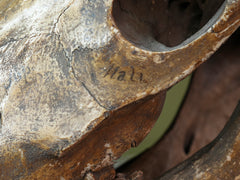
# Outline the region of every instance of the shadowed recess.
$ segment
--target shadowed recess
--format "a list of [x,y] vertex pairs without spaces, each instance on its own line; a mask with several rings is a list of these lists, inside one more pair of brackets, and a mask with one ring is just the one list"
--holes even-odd
[[185,138],[184,147],[183,146],[185,154],[188,155],[190,153],[191,147],[193,143],[195,137],[194,133],[190,132],[192,133],[188,133]]
[[129,41],[135,45],[141,48],[151,50],[156,50],[156,45],[161,46],[162,44],[162,49],[169,47],[174,47],[180,44],[198,31],[215,15],[217,11],[221,6],[225,0],[126,0],[114,0],[112,13],[114,20],[122,35]]

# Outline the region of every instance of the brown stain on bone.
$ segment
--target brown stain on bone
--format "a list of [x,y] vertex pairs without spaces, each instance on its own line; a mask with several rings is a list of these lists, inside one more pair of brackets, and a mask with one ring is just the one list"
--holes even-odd
[[[21,101],[20,94],[29,90],[36,92],[36,96],[31,96],[32,100],[44,100],[35,104],[37,105],[46,103],[54,110],[61,106],[58,102],[68,103],[67,92],[75,88],[80,87],[84,89],[81,93],[85,93],[82,98],[89,96],[93,102],[88,104],[96,104],[99,113],[102,109],[110,110],[110,117],[104,117],[105,114],[100,115],[99,119],[89,119],[88,133],[71,143],[67,142],[57,141],[56,144],[50,144],[49,148],[42,146],[43,141],[36,142],[42,136],[41,132],[34,134],[27,132],[25,137],[31,139],[16,139],[13,137],[9,137],[9,142],[1,147],[2,155],[1,167],[2,175],[5,173],[6,177],[25,177],[41,179],[44,175],[44,178],[59,178],[60,172],[67,178],[73,176],[81,176],[81,173],[91,170],[99,170],[97,165],[102,165],[101,162],[106,158],[106,149],[104,139],[97,139],[105,134],[111,142],[111,148],[114,155],[112,158],[117,157],[124,151],[131,147],[132,142],[135,141],[137,145],[150,130],[159,112],[154,105],[159,105],[159,103],[145,99],[148,105],[141,104],[142,108],[133,102],[153,94],[158,94],[161,90],[165,90],[189,74],[201,63],[220,46],[222,40],[229,36],[239,25],[239,0],[232,5],[228,3],[230,14],[215,27],[216,32],[208,32],[200,38],[180,49],[177,49],[170,52],[159,52],[147,51],[138,47],[127,41],[117,29],[113,30],[111,40],[106,46],[92,49],[78,47],[71,52],[73,56],[69,56],[69,47],[63,42],[64,38],[60,38],[58,34],[46,34],[34,37],[30,42],[34,42],[31,46],[34,50],[34,54],[31,56],[33,64],[26,64],[32,68],[33,74],[22,73],[28,77],[25,79],[16,79],[15,82],[19,87],[11,86],[11,95],[8,100],[16,96]],[[38,89],[33,86],[39,83],[42,77],[46,77],[45,82],[45,88],[49,82],[50,89],[45,90],[50,97],[41,96],[37,96]],[[143,119],[139,120],[131,110],[142,113],[146,110],[145,119],[147,114],[151,112],[150,123]],[[61,25],[60,17],[74,16],[66,8],[58,15],[58,20],[54,26]],[[104,77],[102,70],[114,64],[115,68],[110,74]],[[55,72],[55,75],[44,74],[45,76],[35,74],[39,69],[33,68],[42,68],[49,73]],[[10,47],[11,43],[17,46],[21,45],[24,39],[7,42],[6,46]],[[24,150],[25,158],[21,157],[23,152],[17,150],[21,145]],[[94,151],[94,144],[99,144],[100,151]],[[95,157],[90,156],[87,152],[89,149],[95,153]],[[113,20],[110,13],[108,23],[114,25]],[[156,55],[163,58],[160,62],[156,63]],[[4,115],[7,111],[16,110],[16,106],[5,110]],[[32,165],[31,159],[38,161],[36,166]],[[27,58],[27,54],[22,53],[19,58]],[[47,131],[47,136],[55,130],[51,129]],[[119,133],[116,138],[112,137],[113,133]],[[10,59],[17,64],[19,59]],[[84,142],[89,141],[89,146],[84,146]],[[43,164],[37,164],[44,158]],[[26,86],[21,87],[26,79]],[[117,127],[121,127],[119,131],[115,132]],[[79,96],[75,96],[70,100],[74,100]],[[17,106],[22,110],[25,106]],[[133,121],[127,122],[131,116]],[[50,49],[53,51],[48,58]],[[60,153],[59,147],[64,147]],[[6,171],[3,171],[2,167],[6,167]],[[28,101],[27,105],[31,106],[29,103],[33,101]],[[57,52],[59,56],[53,56]],[[30,130],[35,132],[34,127]],[[23,142],[27,143],[31,145],[22,144]],[[134,138],[129,135],[133,133]],[[17,160],[23,158],[22,162]],[[30,163],[24,161],[29,159]],[[152,108],[148,103],[153,104]],[[40,67],[42,61],[44,65]],[[58,77],[58,82],[54,77]],[[51,126],[50,121],[47,125]],[[112,132],[111,137],[108,133]],[[108,60],[104,57],[110,57]],[[135,128],[136,123],[139,125]],[[10,33],[7,37],[11,37]],[[30,48],[27,52],[31,52]],[[65,80],[69,77],[69,81]],[[62,86],[66,84],[66,88]],[[7,122],[6,118],[3,122]],[[125,126],[129,123],[129,127]],[[70,137],[69,141],[73,141]],[[31,147],[33,151],[31,154]],[[23,95],[24,98],[28,97]],[[62,125],[63,128],[67,127]],[[23,44],[27,46],[31,45]]]

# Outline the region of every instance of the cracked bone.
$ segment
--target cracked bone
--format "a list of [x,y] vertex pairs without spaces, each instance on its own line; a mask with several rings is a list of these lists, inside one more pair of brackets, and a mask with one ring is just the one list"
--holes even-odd
[[[156,17],[157,10],[143,18],[139,7],[139,13],[134,9],[131,0],[127,3],[119,0],[101,0],[89,1],[85,0],[47,1],[13,0],[9,2],[4,0],[0,4],[0,109],[1,116],[0,149],[1,154],[0,163],[0,169],[1,179],[12,179],[17,178],[28,179],[81,178],[89,171],[99,171],[106,163],[106,150],[110,148],[105,146],[106,142],[111,145],[111,159],[116,159],[133,144],[137,145],[151,129],[161,110],[166,90],[174,84],[188,75],[199,65],[207,59],[240,25],[239,0],[225,0],[219,7],[192,36],[174,36],[179,39],[167,43],[161,35],[161,23],[157,22],[156,29],[149,29],[149,24],[154,23],[151,18]],[[144,6],[140,3],[136,5],[151,9],[152,6],[160,7],[161,3],[166,6],[167,1],[159,1],[160,5],[152,0],[152,4]]]

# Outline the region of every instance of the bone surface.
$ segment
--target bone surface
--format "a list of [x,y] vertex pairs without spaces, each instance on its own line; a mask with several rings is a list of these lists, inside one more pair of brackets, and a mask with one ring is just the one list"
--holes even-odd
[[[148,30],[142,30],[147,36],[141,32],[133,32],[133,37],[125,34],[128,30],[123,28],[118,5],[120,1],[104,0],[61,0],[57,1],[27,0],[2,0],[0,4],[0,130],[0,165],[1,179],[17,178],[30,179],[42,179],[45,173],[46,179],[81,177],[91,170],[106,166],[112,163],[112,159],[119,157],[121,153],[131,147],[125,146],[120,150],[116,149],[116,145],[106,143],[98,146],[112,153],[110,160],[106,161],[105,153],[96,155],[96,161],[90,160],[94,164],[82,163],[81,158],[73,161],[65,163],[64,158],[73,148],[77,149],[78,145],[99,127],[103,124],[107,127],[106,120],[115,117],[117,110],[123,116],[127,105],[130,109],[134,107],[131,103],[144,99],[146,104],[151,102],[161,106],[164,99],[164,93],[159,94],[192,72],[196,67],[207,59],[240,25],[240,0],[229,0],[222,3],[213,15],[190,36],[186,36],[178,41],[167,44],[161,38],[153,39]],[[148,127],[138,133],[138,142],[145,136],[155,122],[151,120]],[[129,26],[131,31],[137,21],[124,26]],[[116,144],[121,144],[121,135],[116,140]],[[158,103],[148,96],[158,98]],[[157,114],[153,114],[152,119],[156,119]],[[79,153],[83,153],[80,147]]]

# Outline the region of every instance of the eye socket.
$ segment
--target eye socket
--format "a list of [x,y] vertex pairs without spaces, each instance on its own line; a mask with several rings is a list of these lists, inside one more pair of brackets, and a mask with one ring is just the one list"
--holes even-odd
[[156,47],[162,46],[162,48],[168,48],[174,47],[180,44],[190,37],[198,31],[213,17],[224,2],[224,0],[126,0],[114,0],[113,3],[112,15],[115,23],[123,36],[129,41],[135,45],[141,48],[156,51],[160,49]]

